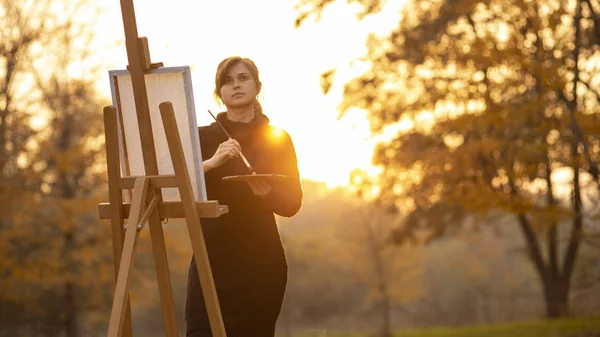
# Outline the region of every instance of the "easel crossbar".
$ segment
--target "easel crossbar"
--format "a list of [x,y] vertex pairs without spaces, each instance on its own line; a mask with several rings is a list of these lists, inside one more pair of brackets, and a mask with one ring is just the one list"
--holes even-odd
[[140,230],[142,229],[144,224],[148,221],[148,219],[150,216],[152,211],[154,210],[160,199],[159,195],[155,195],[145,210],[137,224],[137,229]]
[[[199,218],[213,218],[218,217],[228,212],[228,205],[219,205],[218,201],[206,201],[202,202],[196,202],[196,210]],[[157,207],[160,218],[185,218],[184,208],[181,202],[163,202],[158,203]],[[98,210],[100,219],[111,219],[111,203],[100,203],[98,206]],[[131,207],[131,203],[120,203],[120,208],[125,218],[129,217]]]
[[[150,188],[162,188],[177,187],[177,180],[174,174],[170,175],[153,175],[143,176],[149,179]],[[139,176],[130,176],[128,177],[123,177],[119,178],[118,185],[119,189],[133,189],[135,181]]]

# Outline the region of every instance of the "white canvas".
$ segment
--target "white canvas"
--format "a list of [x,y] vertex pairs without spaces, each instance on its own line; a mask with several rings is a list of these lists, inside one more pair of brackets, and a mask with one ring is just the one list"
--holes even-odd
[[[173,168],[159,107],[162,102],[168,101],[172,103],[175,114],[194,195],[196,201],[207,201],[201,157],[202,158],[199,139],[190,73],[189,67],[167,67],[153,70],[145,74],[145,79],[158,168],[160,175],[174,174]],[[146,175],[144,165],[142,153],[142,141],[140,136],[130,73],[124,69],[109,71],[113,103],[117,108],[119,119],[119,152],[123,176],[135,176]],[[179,191],[175,188],[162,188],[163,201],[180,201]]]

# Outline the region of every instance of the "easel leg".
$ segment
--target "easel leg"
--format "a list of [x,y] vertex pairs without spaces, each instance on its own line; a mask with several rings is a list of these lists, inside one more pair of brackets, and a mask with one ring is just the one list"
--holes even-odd
[[133,263],[133,257],[138,234],[138,230],[137,225],[141,217],[148,190],[149,179],[145,177],[141,177],[136,179],[133,192],[133,198],[130,211],[130,216],[127,223],[127,228],[124,241],[115,291],[109,324],[108,337],[121,337],[122,334],[129,290],[129,284]]
[[208,256],[200,221],[197,214],[196,206],[184,155],[180,137],[175,118],[172,104],[168,102],[164,102],[159,105],[172,161],[175,173],[178,183],[179,192],[184,210],[188,230],[194,255],[196,260],[197,269],[212,332],[213,337],[226,337],[225,329]]
[[154,211],[149,219],[149,223],[150,233],[158,283],[161,307],[167,337],[178,337],[178,331],[175,308],[169,270],[163,230],[161,221],[159,216],[158,211]]
[[[117,112],[115,106],[108,106],[104,108],[105,146],[106,150],[109,196],[111,207],[111,223],[115,280],[117,279],[120,266],[120,259],[122,255],[124,238],[122,227],[124,223],[124,219],[122,207],[122,192],[118,185],[118,181],[120,177],[120,166],[118,154],[118,139]],[[128,297],[125,304],[125,318],[122,337],[131,337],[132,333],[130,302]]]

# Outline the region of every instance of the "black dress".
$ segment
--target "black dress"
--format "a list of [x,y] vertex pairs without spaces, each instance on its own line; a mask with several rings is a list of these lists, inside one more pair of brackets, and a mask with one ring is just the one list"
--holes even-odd
[[[300,183],[295,150],[290,137],[285,131],[275,129],[269,125],[269,119],[263,114],[257,115],[250,123],[234,122],[227,119],[225,113],[220,113],[217,118],[231,136],[239,142],[244,155],[257,173],[276,173],[290,176],[289,181],[273,186],[268,196],[263,199],[254,195],[245,182],[223,182],[222,177],[249,173],[241,159],[232,159],[221,166],[206,173],[205,178],[208,200],[218,200],[220,204],[228,205],[229,212],[217,218],[201,219],[206,245],[226,331],[228,337],[274,336],[276,322],[282,306],[287,280],[287,263],[274,214],[290,217],[296,214],[301,207],[303,194]],[[185,311],[187,337],[212,336],[194,259],[189,268]],[[204,160],[212,158],[220,143],[229,139],[216,123],[199,128],[202,156]]]

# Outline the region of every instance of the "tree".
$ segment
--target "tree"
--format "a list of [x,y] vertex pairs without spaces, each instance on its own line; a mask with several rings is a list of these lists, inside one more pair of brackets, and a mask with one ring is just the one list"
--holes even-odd
[[99,311],[106,312],[109,304],[108,287],[113,280],[108,228],[99,226],[95,207],[105,193],[101,117],[102,102],[95,88],[96,73],[84,64],[90,52],[89,43],[93,36],[93,21],[75,21],[89,13],[93,16],[96,12],[84,1],[68,1],[62,2],[39,0],[27,2],[4,0],[0,2],[0,35],[0,73],[3,77],[0,94],[0,230],[0,289],[0,335],[78,336],[92,332],[95,323],[104,323],[105,317]]
[[[371,68],[345,85],[342,112],[355,108],[368,110],[373,133],[381,132],[405,119],[413,122],[413,128],[379,144],[374,157],[374,164],[383,167],[381,183],[383,196],[395,201],[409,214],[395,235],[398,244],[424,230],[430,241],[456,229],[466,217],[477,214],[490,218],[508,214],[514,218],[526,241],[530,258],[542,284],[547,316],[551,318],[567,315],[569,290],[585,228],[593,219],[588,217],[590,206],[597,201],[600,182],[598,171],[599,145],[598,112],[600,93],[597,59],[600,40],[600,2],[592,0],[433,1],[407,1],[397,28],[383,38],[372,36],[367,42],[368,52],[364,60]],[[319,18],[321,11],[335,0],[300,0],[297,26],[312,16]],[[373,14],[385,7],[385,1],[353,0],[364,7],[363,15]],[[333,71],[323,73],[324,82],[331,82]],[[560,238],[566,232],[565,244]]]

